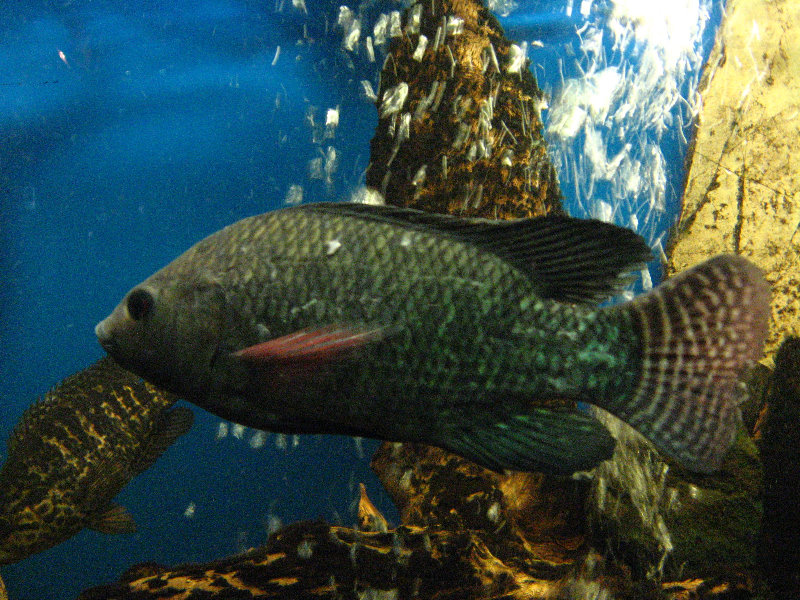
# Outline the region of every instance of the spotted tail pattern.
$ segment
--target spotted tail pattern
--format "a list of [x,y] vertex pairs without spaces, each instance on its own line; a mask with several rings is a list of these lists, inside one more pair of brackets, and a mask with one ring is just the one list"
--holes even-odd
[[637,299],[627,306],[640,333],[642,369],[640,378],[632,396],[610,409],[656,444],[658,448],[691,470],[709,473],[719,468],[736,434],[739,412],[734,391],[743,370],[760,358],[768,327],[770,291],[761,271],[751,263],[738,256],[722,254],[670,279],[654,291]]

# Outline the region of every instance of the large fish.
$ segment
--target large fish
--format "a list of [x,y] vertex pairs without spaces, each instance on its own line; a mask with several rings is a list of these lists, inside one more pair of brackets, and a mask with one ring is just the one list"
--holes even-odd
[[111,315],[96,326],[101,345],[126,368],[222,417],[252,427],[294,433],[341,433],[399,441],[420,441],[446,448],[492,469],[543,470],[562,474],[589,468],[612,453],[614,441],[599,422],[574,407],[574,400],[595,404],[625,420],[686,467],[705,472],[718,468],[735,434],[738,412],[732,393],[741,369],[760,355],[767,327],[769,291],[760,270],[739,256],[720,256],[676,277],[650,293],[623,305],[600,309],[591,304],[610,295],[624,279],[620,275],[651,257],[645,242],[629,230],[596,221],[549,217],[498,223],[455,218],[390,207],[327,203],[283,209],[244,219],[204,239],[130,291]]
[[105,357],[88,368],[67,378],[26,411],[9,439],[8,456],[0,472],[0,565],[15,562],[60,543],[87,527],[106,533],[126,533],[135,531],[134,518],[122,507],[111,501],[133,477],[146,469],[181,435],[192,426],[192,411],[184,406],[167,411],[177,398],[159,391]]

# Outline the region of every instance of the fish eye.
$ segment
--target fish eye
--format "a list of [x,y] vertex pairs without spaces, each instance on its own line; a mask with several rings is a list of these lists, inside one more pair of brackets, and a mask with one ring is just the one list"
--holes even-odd
[[143,289],[136,289],[129,294],[127,301],[127,311],[129,315],[134,321],[138,321],[148,316],[152,311],[154,307],[154,299],[151,293]]

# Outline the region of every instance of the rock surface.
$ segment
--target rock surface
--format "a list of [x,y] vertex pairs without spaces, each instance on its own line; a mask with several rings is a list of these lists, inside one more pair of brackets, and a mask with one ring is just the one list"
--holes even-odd
[[772,312],[773,321],[767,345],[767,355],[773,354],[786,334],[800,331],[800,304],[797,299],[800,279],[800,89],[797,66],[800,62],[800,4],[792,0],[761,2],[750,0],[732,0],[727,3],[727,13],[722,32],[712,52],[704,78],[703,107],[699,119],[679,224],[670,249],[668,272],[679,272],[715,254],[730,252],[743,255],[764,269],[773,288]]

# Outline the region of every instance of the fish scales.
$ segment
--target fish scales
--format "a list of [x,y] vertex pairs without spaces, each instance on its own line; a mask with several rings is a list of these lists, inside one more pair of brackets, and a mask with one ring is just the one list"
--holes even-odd
[[0,472],[0,564],[14,562],[61,542],[88,526],[113,531],[115,526],[121,531],[128,531],[134,525],[127,514],[110,503],[112,499],[132,477],[148,466],[163,449],[191,425],[191,414],[186,408],[177,412],[164,412],[176,402],[176,396],[162,392],[115,364],[112,359],[106,357],[84,370],[66,379],[25,411],[8,441],[8,457]]
[[[416,430],[439,406],[413,406],[413,414],[402,415],[409,403],[436,403],[441,397],[436,393],[445,389],[471,403],[496,391],[511,394],[540,395],[550,386],[567,393],[578,365],[571,356],[554,353],[549,343],[550,335],[562,329],[575,330],[582,320],[592,321],[591,315],[551,302],[544,312],[533,302],[523,311],[523,300],[532,293],[527,278],[505,262],[457,240],[419,233],[412,245],[402,246],[402,231],[388,224],[366,224],[352,219],[325,219],[323,215],[297,210],[287,218],[275,219],[272,214],[259,217],[252,238],[245,237],[251,228],[244,225],[229,237],[213,240],[216,255],[226,257],[232,281],[222,281],[223,286],[233,288],[256,319],[266,322],[274,338],[323,323],[404,324],[392,337],[392,343],[362,353],[356,365],[351,365],[336,388],[349,390],[346,403],[340,405],[334,397],[329,405],[315,406],[319,411],[334,410],[373,428],[381,428],[389,414],[415,420],[409,424]],[[265,295],[260,275],[241,287],[236,277],[246,262],[254,270],[264,270],[271,264],[280,264],[278,280],[272,284],[281,291]],[[244,242],[257,247],[261,239],[269,239],[269,263],[261,263],[261,252],[255,256],[231,253]],[[539,334],[528,338],[528,346],[507,343],[508,333],[523,322]],[[595,326],[584,326],[581,342],[616,338],[601,331],[609,324],[593,320]],[[547,355],[545,377],[529,378],[531,354]],[[325,255],[324,240],[339,239],[343,246],[332,256]],[[606,350],[610,355],[626,349],[619,344]],[[508,291],[501,297],[491,291],[500,288]],[[380,408],[372,399],[380,392]],[[312,301],[314,310],[302,309]]]
[[[758,269],[739,257],[719,257],[631,303],[600,310],[591,304],[610,295],[625,281],[624,274],[650,257],[643,240],[628,230],[595,221],[550,217],[497,224],[432,215],[406,209],[342,204],[316,204],[284,209],[244,219],[206,238],[132,290],[96,330],[100,343],[122,364],[155,383],[227,419],[252,427],[290,433],[341,433],[404,441],[421,441],[446,447],[491,468],[541,469],[564,473],[591,466],[609,455],[614,441],[597,421],[574,408],[575,400],[598,404],[646,431],[659,448],[699,471],[716,469],[730,443],[735,406],[729,398],[738,372],[759,355],[770,293]],[[709,350],[734,339],[738,354],[703,385],[696,377],[704,363],[686,339],[703,338]],[[688,415],[704,420],[678,431],[672,420],[687,423]],[[723,302],[727,310],[706,310],[705,302]],[[737,306],[744,298],[751,304],[748,313]],[[725,293],[707,292],[720,285]]]

